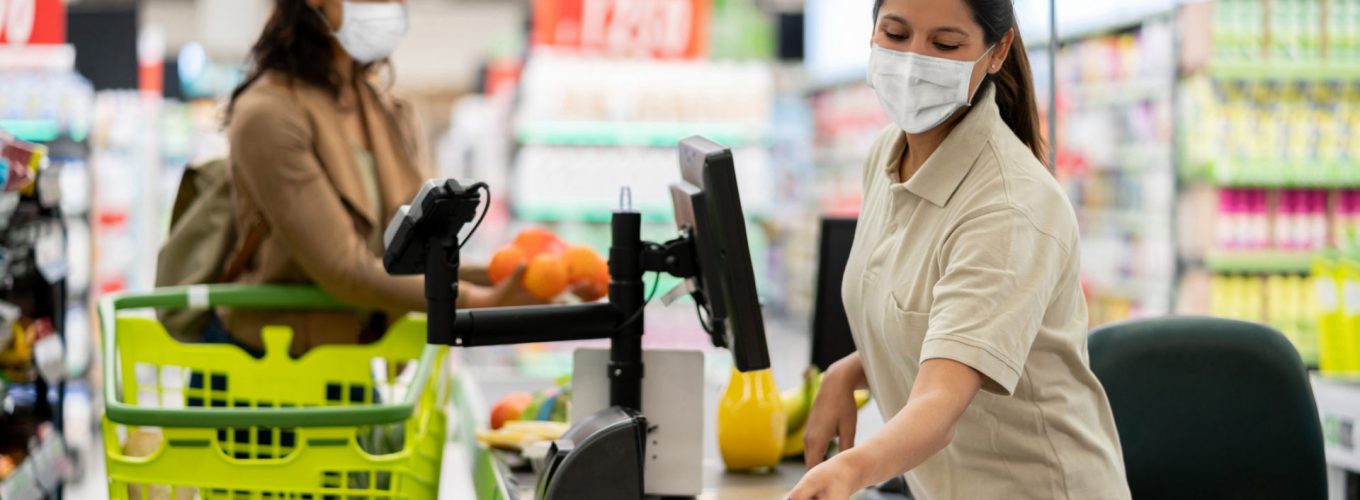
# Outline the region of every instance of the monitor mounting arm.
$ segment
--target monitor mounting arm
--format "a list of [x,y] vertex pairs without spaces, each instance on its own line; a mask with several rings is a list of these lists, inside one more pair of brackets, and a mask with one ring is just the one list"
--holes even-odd
[[400,210],[385,233],[384,267],[393,275],[424,275],[428,315],[427,343],[465,347],[603,339],[611,339],[609,371],[611,404],[641,410],[642,349],[644,293],[643,273],[660,272],[684,279],[695,277],[698,269],[694,239],[687,234],[661,244],[643,241],[640,237],[641,215],[633,211],[614,211],[611,222],[612,244],[609,254],[610,282],[608,303],[459,310],[456,306],[460,260],[458,235],[467,223],[472,222],[482,201],[478,190],[486,185],[463,186],[451,179],[441,182],[429,181],[412,202]]

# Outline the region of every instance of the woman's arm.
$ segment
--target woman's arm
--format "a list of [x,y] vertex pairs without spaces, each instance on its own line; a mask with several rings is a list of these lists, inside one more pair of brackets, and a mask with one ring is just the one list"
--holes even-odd
[[847,498],[853,492],[902,474],[913,469],[948,446],[953,439],[955,426],[982,386],[984,376],[971,367],[949,359],[930,359],[922,364],[908,402],[874,437],[860,445],[842,444],[850,448],[810,470],[790,495],[791,499]]
[[[241,102],[229,127],[234,177],[256,203],[270,228],[271,235],[277,238],[307,275],[323,290],[342,302],[387,310],[422,311],[426,309],[423,276],[391,276],[384,269],[380,259],[369,251],[366,242],[354,231],[349,213],[312,150],[312,137],[303,111],[287,100],[262,95]],[[499,306],[512,291],[482,287],[463,283],[457,306],[462,308]]]
[[864,487],[884,481],[913,469],[949,445],[954,436],[955,426],[982,386],[983,376],[972,368],[956,361],[945,359],[931,359],[923,363],[907,404],[872,439],[832,459],[843,458],[863,473],[857,486]]

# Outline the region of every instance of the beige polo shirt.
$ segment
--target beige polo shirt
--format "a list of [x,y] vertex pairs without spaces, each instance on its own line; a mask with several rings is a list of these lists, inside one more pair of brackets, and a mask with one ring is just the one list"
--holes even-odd
[[1129,499],[1118,436],[1105,392],[1089,368],[1087,345],[1087,311],[1079,282],[1079,237],[1074,212],[1058,183],[1001,119],[990,86],[942,145],[906,183],[898,182],[898,166],[906,143],[904,132],[892,125],[880,135],[865,166],[863,205],[843,284],[844,304],[872,392],[886,421],[903,409],[923,360],[947,358],[973,367],[984,376],[984,387],[961,418],[952,445],[906,475],[918,499]]

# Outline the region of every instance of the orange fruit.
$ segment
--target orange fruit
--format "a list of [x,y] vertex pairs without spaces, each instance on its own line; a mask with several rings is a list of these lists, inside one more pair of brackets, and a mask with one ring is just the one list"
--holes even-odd
[[523,250],[527,258],[532,259],[544,253],[555,253],[561,250],[562,244],[558,237],[552,232],[540,227],[531,227],[523,230],[516,236],[513,244]]
[[495,253],[488,267],[488,274],[493,284],[499,284],[514,273],[518,267],[526,264],[528,259],[524,251],[517,246],[511,245],[502,248]]
[[568,286],[568,278],[567,265],[559,256],[549,253],[544,253],[532,258],[525,271],[523,282],[525,288],[540,299],[550,300],[562,293]]
[[578,295],[585,301],[592,302],[608,296],[610,277],[606,268],[601,271],[587,280]]
[[498,402],[492,410],[490,417],[490,424],[492,429],[498,429],[502,427],[506,421],[520,420],[524,417],[523,412],[533,401],[533,395],[523,392],[517,392],[507,395]]
[[576,245],[567,248],[563,254],[563,260],[567,263],[569,282],[573,284],[579,284],[593,279],[602,271],[607,274],[607,263],[594,249],[581,245]]

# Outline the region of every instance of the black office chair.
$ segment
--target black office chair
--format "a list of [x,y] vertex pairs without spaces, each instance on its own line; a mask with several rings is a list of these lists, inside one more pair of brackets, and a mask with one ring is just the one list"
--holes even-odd
[[1089,342],[1091,367],[1108,392],[1120,438],[1130,485],[1134,499],[1327,499],[1327,485],[1322,430],[1307,374],[1295,349],[1280,333],[1264,325],[1222,319],[1189,317],[1143,320],[1111,325],[1092,332]]

